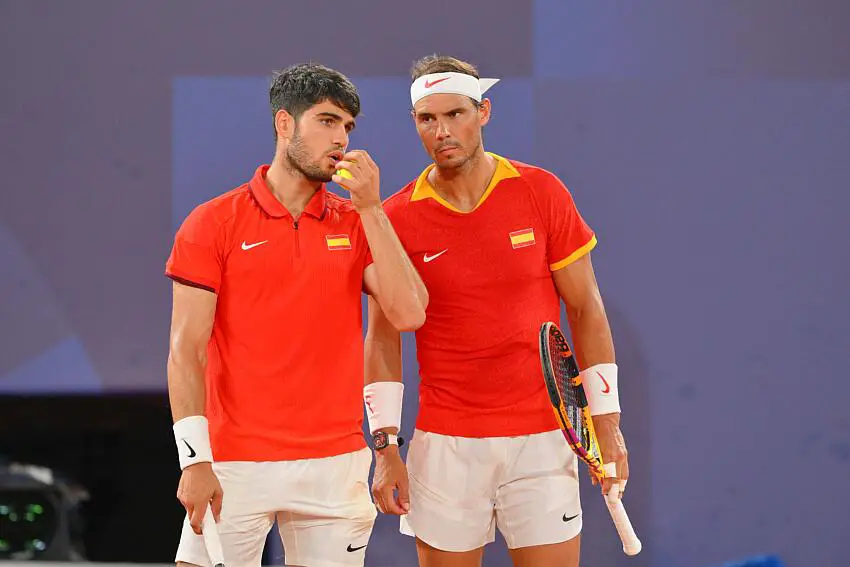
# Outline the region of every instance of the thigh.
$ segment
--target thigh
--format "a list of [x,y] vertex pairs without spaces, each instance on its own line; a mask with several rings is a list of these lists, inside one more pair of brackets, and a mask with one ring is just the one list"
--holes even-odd
[[518,548],[509,550],[513,563],[515,567],[578,567],[580,554],[580,534],[565,542]]
[[480,567],[481,565],[484,547],[481,547],[473,550],[462,552],[451,552],[438,549],[431,546],[417,538],[416,544],[419,563],[419,567]]
[[372,460],[371,449],[363,450],[326,459],[317,459],[300,463],[299,475],[305,475],[304,489],[301,493],[289,495],[288,501],[277,514],[278,525],[287,565],[311,567],[335,567],[362,566],[377,512],[371,498],[368,483],[368,476]]
[[428,546],[442,551],[463,552],[474,551],[493,541],[495,536],[494,502],[500,463],[499,454],[492,452],[492,440],[450,437],[416,430],[408,454],[408,465],[410,493],[410,512],[401,520],[402,532],[416,537]]
[[562,544],[574,539],[581,532],[582,522],[577,459],[564,440],[560,430],[529,436],[518,452],[497,492],[496,503],[497,526],[504,536],[509,549]]

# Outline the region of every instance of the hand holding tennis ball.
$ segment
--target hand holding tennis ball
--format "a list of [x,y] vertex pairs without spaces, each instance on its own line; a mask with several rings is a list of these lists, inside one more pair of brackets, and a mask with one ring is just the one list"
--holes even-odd
[[366,151],[360,150],[354,150],[344,154],[343,159],[336,163],[337,170],[331,179],[350,193],[352,203],[358,211],[381,204],[380,193],[380,175],[378,167]]

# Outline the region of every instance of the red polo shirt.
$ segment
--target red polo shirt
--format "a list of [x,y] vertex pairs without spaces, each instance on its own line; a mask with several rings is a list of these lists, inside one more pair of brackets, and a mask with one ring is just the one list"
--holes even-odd
[[298,222],[272,194],[264,179],[269,166],[260,166],[250,182],[196,207],[178,230],[165,274],[178,282],[209,290],[218,296],[206,370],[207,409],[214,460],[270,461],[325,457],[353,451],[366,446],[361,427],[363,411],[363,357],[361,295],[364,268],[371,261],[360,218],[350,202],[327,192],[324,186],[312,197]]
[[551,275],[589,252],[596,244],[595,235],[582,218],[565,186],[551,172],[493,155],[499,161],[494,175],[474,211],[462,212],[440,197],[427,180],[430,168],[385,203],[385,209],[430,294],[426,323],[415,333],[420,372],[420,405],[417,428],[440,434],[467,437],[515,436],[558,429],[544,385],[538,350],[538,333],[542,322],[560,319],[560,299]]

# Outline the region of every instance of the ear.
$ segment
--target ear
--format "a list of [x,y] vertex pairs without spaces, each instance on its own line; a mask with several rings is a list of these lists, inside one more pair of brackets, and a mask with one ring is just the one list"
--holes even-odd
[[285,110],[281,109],[275,114],[274,121],[276,131],[278,137],[287,140],[291,139],[295,129],[295,122],[294,117]]
[[480,126],[485,126],[489,121],[491,117],[491,104],[489,98],[484,98],[478,108],[479,122]]

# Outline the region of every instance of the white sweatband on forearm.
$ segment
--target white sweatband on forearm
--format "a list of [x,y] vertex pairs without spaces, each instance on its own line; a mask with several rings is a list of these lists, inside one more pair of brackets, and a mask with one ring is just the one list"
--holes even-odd
[[173,425],[173,429],[177,446],[181,470],[200,462],[213,462],[211,449],[207,418],[201,415],[196,415],[184,418],[178,421]]
[[589,367],[580,373],[591,416],[621,412],[617,384],[618,380],[618,366],[614,363],[603,363]]
[[386,428],[394,427],[400,430],[404,384],[399,381],[381,381],[370,383],[364,387],[364,401],[369,425],[370,433]]

